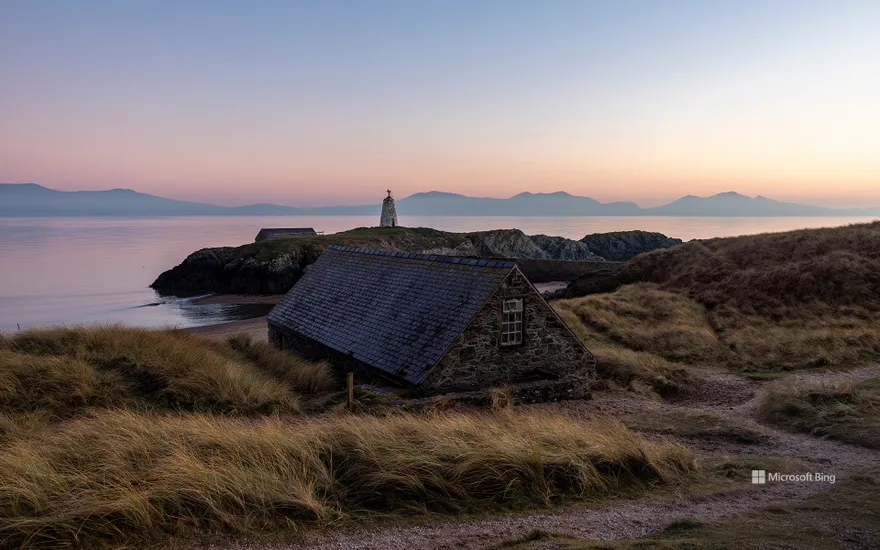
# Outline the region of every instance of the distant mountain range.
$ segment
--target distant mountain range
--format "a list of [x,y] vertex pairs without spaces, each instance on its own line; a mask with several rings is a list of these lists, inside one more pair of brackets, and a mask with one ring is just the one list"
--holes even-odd
[[[856,209],[836,209],[777,201],[760,196],[752,198],[733,192],[720,193],[709,197],[686,196],[663,206],[643,208],[632,202],[601,203],[591,198],[571,195],[565,192],[545,193],[522,193],[506,199],[468,197],[460,194],[432,191],[410,195],[397,201],[398,215],[488,216],[795,216],[880,216],[880,208]],[[30,183],[26,184],[0,184],[0,217],[140,216],[247,215],[379,215],[381,205],[307,207],[295,207],[271,204],[259,204],[231,207],[168,199],[125,189],[98,191],[60,191]]]

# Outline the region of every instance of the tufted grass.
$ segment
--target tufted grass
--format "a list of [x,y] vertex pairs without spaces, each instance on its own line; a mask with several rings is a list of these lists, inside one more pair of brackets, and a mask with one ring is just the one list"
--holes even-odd
[[239,338],[228,344],[213,342],[177,331],[154,331],[115,326],[101,326],[88,328],[59,328],[30,330],[5,337],[0,344],[0,410],[9,413],[48,412],[65,418],[91,408],[168,409],[233,414],[296,414],[299,410],[299,395],[329,389],[333,383],[327,364],[310,363],[260,344]]
[[407,514],[452,513],[545,506],[569,499],[599,497],[623,490],[680,482],[696,468],[694,454],[679,444],[649,441],[614,423],[582,424],[563,416],[541,413],[436,414],[425,416],[402,414],[379,417],[346,415],[294,422],[280,418],[240,419],[199,414],[159,414],[106,409],[65,422],[17,432],[0,449],[0,546],[43,547],[53,545],[123,544],[138,540],[191,535],[260,535],[379,513]]
[[685,294],[666,290],[652,283],[637,283],[624,286],[613,292],[557,301],[554,306],[590,348],[612,366],[610,376],[646,380],[650,386],[663,385],[662,379],[668,379],[676,364],[724,365],[750,375],[819,368],[847,368],[880,359],[880,318],[867,310],[845,306],[834,307],[816,302],[786,307],[775,313],[749,314],[727,305],[709,310]]
[[874,378],[857,383],[849,382],[817,382],[796,384],[777,382],[770,387],[759,405],[758,413],[765,420],[794,431],[804,432],[873,448],[880,449],[880,379]]
[[595,389],[623,389],[645,395],[657,395],[666,396],[684,393],[688,390],[691,377],[685,369],[659,355],[646,351],[630,349],[619,343],[615,343],[585,324],[581,317],[590,302],[586,299],[574,299],[554,302],[554,306],[562,319],[584,343],[596,357],[598,378],[595,384]]

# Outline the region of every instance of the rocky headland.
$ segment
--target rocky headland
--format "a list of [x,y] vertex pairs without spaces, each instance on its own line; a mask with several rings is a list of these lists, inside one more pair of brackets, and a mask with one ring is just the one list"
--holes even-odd
[[[177,266],[161,274],[150,286],[162,294],[184,296],[206,293],[277,294],[286,292],[299,278],[306,267],[315,261],[328,246],[369,247],[377,250],[528,260],[561,260],[583,262],[579,269],[608,271],[614,269],[616,262],[625,261],[641,253],[682,243],[659,233],[647,233],[639,231],[589,235],[581,241],[544,235],[529,236],[517,229],[510,229],[463,233],[446,232],[428,228],[360,228],[335,234],[310,237],[294,237],[253,243],[237,247],[206,248],[193,253]],[[539,267],[543,279],[551,280],[554,270],[552,262]],[[560,266],[559,272],[571,273],[571,265]]]

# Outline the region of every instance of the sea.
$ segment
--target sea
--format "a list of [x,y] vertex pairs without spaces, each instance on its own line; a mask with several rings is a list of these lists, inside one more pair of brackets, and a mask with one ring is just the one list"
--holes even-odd
[[[375,226],[378,220],[372,216],[235,216],[221,217],[199,216],[193,217],[121,218],[0,218],[0,331],[6,332],[41,326],[119,323],[145,327],[192,327],[264,315],[267,305],[199,304],[197,299],[160,296],[148,286],[162,272],[177,265],[191,253],[204,247],[237,246],[252,242],[261,227],[312,227],[327,234],[358,227]],[[591,233],[630,230],[656,231],[685,240],[754,234],[805,228],[828,227],[871,221],[879,218],[833,217],[544,217],[422,217],[400,216],[400,225],[463,232],[517,227],[528,234],[557,235],[577,239]]]

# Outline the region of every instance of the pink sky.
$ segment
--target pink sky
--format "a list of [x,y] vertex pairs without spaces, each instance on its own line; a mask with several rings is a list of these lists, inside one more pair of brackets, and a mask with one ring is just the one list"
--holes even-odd
[[467,2],[415,3],[261,2],[259,7],[164,1],[124,4],[97,0],[67,3],[12,1],[0,21],[0,182],[32,182],[63,190],[129,188],[166,197],[232,205],[265,202],[298,205],[377,203],[389,187],[400,197],[428,189],[496,197],[562,190],[602,201],[629,200],[649,207],[690,193],[703,196],[726,191],[835,207],[880,206],[880,3],[875,0],[669,2]]

